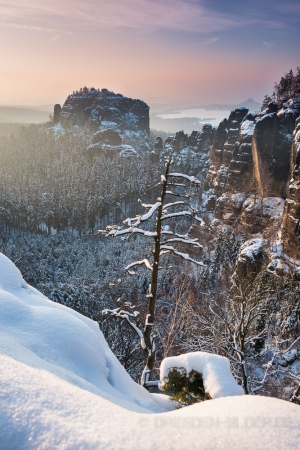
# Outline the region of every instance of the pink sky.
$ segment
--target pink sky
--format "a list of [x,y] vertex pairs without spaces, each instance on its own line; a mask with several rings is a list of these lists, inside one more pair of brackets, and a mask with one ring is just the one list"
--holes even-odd
[[248,4],[239,0],[225,2],[221,0],[87,0],[49,0],[45,2],[38,0],[0,0],[0,40],[1,52],[0,69],[1,77],[0,92],[1,104],[46,104],[63,103],[69,93],[84,86],[109,89],[131,97],[140,98],[151,104],[162,102],[179,102],[192,104],[238,102],[250,97],[261,102],[263,95],[272,93],[273,83],[288,70],[300,65],[298,44],[300,8],[298,2],[293,0],[283,3],[278,0],[254,0]]

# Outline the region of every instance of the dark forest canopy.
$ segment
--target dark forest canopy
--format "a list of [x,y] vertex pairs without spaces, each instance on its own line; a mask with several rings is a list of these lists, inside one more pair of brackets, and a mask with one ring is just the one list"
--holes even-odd
[[262,109],[264,109],[272,100],[281,101],[285,101],[289,99],[293,99],[300,96],[300,66],[298,66],[294,73],[292,69],[291,69],[282,76],[279,82],[275,82],[274,86],[274,90],[271,97],[267,95],[265,96]]

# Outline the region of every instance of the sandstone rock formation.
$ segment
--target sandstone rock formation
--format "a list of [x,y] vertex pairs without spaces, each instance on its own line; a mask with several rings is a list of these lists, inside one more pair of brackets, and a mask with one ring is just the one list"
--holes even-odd
[[93,88],[89,89],[85,87],[68,96],[62,108],[58,105],[55,105],[53,123],[58,124],[64,128],[76,125],[82,127],[87,126],[90,131],[94,132],[90,146],[86,150],[87,155],[93,157],[102,155],[111,158],[118,155],[130,158],[138,156],[138,152],[150,152],[152,148],[149,136],[149,108],[147,104],[140,100],[128,98],[120,94],[116,94],[106,89],[98,90]]
[[[74,125],[83,125],[88,124],[96,130],[100,125],[105,128],[109,127],[113,128],[117,128],[121,130],[144,131],[149,135],[149,108],[147,104],[141,100],[128,98],[120,94],[116,94],[106,89],[100,90],[84,88],[79,91],[75,92],[67,98],[61,110],[59,120],[57,114],[55,114],[55,119],[60,121],[63,126]],[[56,105],[57,111],[59,105]]]
[[282,222],[282,218],[284,207],[284,199],[276,197],[263,198],[259,196],[242,193],[234,194],[227,192],[217,199],[215,211],[215,219],[219,220],[235,229],[237,232],[246,237],[252,234],[262,233],[269,237],[276,235],[280,228]]
[[285,196],[286,192],[286,188],[289,177],[291,143],[291,136],[288,129],[275,112],[265,115],[257,119],[256,122],[252,145],[252,151],[255,168],[255,173],[261,194],[267,196],[271,195],[276,196]]
[[279,102],[271,101],[263,111],[249,114],[246,109],[237,109],[231,113],[229,119],[224,119],[220,124],[216,132],[210,154],[210,166],[206,180],[208,192],[206,204],[206,210],[211,211],[215,210],[214,219],[214,224],[222,223],[235,229],[244,236],[263,233],[274,241],[282,225],[282,239],[285,253],[296,258],[300,259],[300,178],[299,174],[300,156],[300,117],[300,98],[296,98]]
[[188,140],[188,144],[194,147],[196,146],[195,151],[199,153],[205,152],[209,152],[212,145],[215,134],[215,129],[213,128],[211,124],[204,124],[201,132],[193,132],[190,136]]
[[253,177],[253,164],[251,143],[255,125],[255,114],[248,113],[244,118],[239,128],[238,138],[235,144],[230,163],[230,169],[228,175],[228,184],[232,190],[237,190],[242,189],[249,190]]
[[[215,221],[236,229],[244,237],[259,233],[276,238],[283,219],[282,237],[286,254],[300,258],[300,177],[299,173],[300,157],[300,119],[295,123],[300,113],[300,97],[265,103],[263,111],[251,113],[244,107],[237,108],[221,122],[216,130],[209,124],[204,124],[201,132],[194,131],[189,135],[181,131],[166,139],[165,143],[158,137],[153,146],[149,138],[149,108],[144,102],[127,98],[104,89],[100,90],[84,88],[68,97],[62,108],[55,104],[53,121],[63,126],[78,125],[88,125],[94,133],[91,144],[87,149],[87,154],[93,157],[101,155],[107,157],[121,156],[134,159],[144,152],[148,152],[152,162],[156,163],[172,151],[176,160],[186,162],[198,172],[197,176],[203,180],[202,200],[208,212]],[[284,213],[283,205],[286,198]]]
[[252,124],[254,119],[252,113],[247,116],[248,110],[242,107],[231,112],[228,120],[224,119],[220,124],[216,132],[211,152],[211,164],[207,180],[210,186],[212,187],[215,194],[220,195],[227,190],[231,190],[238,186],[239,191],[243,183],[243,178],[245,178],[245,174],[251,165],[251,148],[249,148],[249,139],[251,143]]
[[295,122],[300,113],[300,98],[277,102],[273,101],[269,103],[267,108],[258,114],[252,143],[252,149],[256,178],[262,195],[269,195],[285,197],[287,194],[287,187],[290,176],[290,163],[291,157],[292,135],[295,128]]
[[185,152],[190,151],[201,154],[204,153],[208,155],[212,145],[215,134],[215,130],[211,124],[204,124],[202,131],[194,131],[189,135],[181,131],[177,132],[174,136],[167,138],[165,142],[165,146],[170,147],[176,154],[180,154],[183,150]]
[[295,130],[293,136],[293,142],[291,156],[291,167],[292,177],[290,181],[283,218],[282,234],[285,251],[292,257],[300,260],[300,177],[298,167],[299,169],[300,149],[300,116],[297,120]]
[[53,123],[56,124],[60,122],[61,114],[61,105],[59,104],[55,104],[54,106]]

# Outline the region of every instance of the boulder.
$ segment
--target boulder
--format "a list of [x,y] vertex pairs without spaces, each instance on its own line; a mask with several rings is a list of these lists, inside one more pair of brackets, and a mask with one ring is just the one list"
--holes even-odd
[[95,144],[101,143],[108,144],[112,146],[118,146],[122,144],[122,138],[120,135],[120,131],[112,128],[106,128],[108,129],[101,130],[94,134],[92,138],[92,143]]
[[97,143],[93,144],[91,144],[86,150],[86,154],[91,157],[103,156],[104,157],[112,158],[119,155],[122,149],[121,146],[113,146],[105,144]]

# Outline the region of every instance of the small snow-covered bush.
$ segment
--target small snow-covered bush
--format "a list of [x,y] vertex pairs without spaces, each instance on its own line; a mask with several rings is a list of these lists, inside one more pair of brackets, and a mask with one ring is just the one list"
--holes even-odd
[[181,373],[184,371],[193,381],[193,374],[197,373],[201,374],[204,392],[208,392],[212,399],[228,396],[244,395],[244,391],[242,387],[238,385],[230,370],[230,364],[228,359],[219,355],[198,351],[165,358],[162,362],[160,368],[160,378],[159,389],[164,390],[165,386],[169,381],[170,371],[175,368]]
[[175,401],[184,406],[190,405],[199,402],[206,400],[211,399],[209,393],[206,393],[204,387],[203,382],[203,378],[202,374],[194,370],[189,373],[183,368],[178,368],[174,367],[168,370],[168,376],[164,383],[163,388],[164,393],[171,395],[171,400]]

